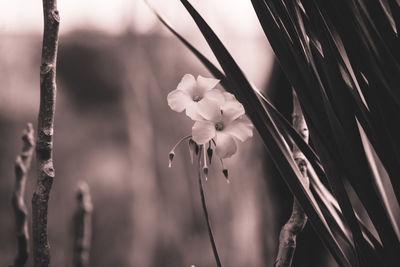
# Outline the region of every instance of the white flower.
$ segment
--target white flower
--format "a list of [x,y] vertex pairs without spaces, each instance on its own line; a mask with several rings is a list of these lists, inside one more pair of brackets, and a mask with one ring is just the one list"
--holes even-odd
[[202,115],[204,119],[200,121],[196,121],[192,129],[193,140],[200,145],[208,143],[212,138],[216,144],[216,153],[222,158],[227,158],[232,156],[237,151],[236,141],[245,141],[253,135],[253,126],[250,120],[244,115],[245,111],[241,103],[240,104],[232,94],[225,92],[223,94],[224,98],[223,102],[220,102],[220,110],[216,111],[213,109]]
[[224,97],[221,91],[213,88],[219,83],[219,80],[211,78],[205,78],[201,76],[197,76],[197,81],[191,74],[185,74],[175,90],[169,93],[167,97],[168,104],[172,110],[179,112],[186,110],[186,115],[195,120],[202,120],[204,116],[207,117],[212,113],[219,112],[220,105],[218,104],[224,101]]

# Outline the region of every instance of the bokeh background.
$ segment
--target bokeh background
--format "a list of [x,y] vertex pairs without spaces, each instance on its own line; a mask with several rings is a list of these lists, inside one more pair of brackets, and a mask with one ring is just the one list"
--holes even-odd
[[[109,267],[195,266],[200,267],[215,266],[200,202],[196,172],[190,161],[186,143],[177,149],[172,168],[168,168],[168,153],[176,142],[191,131],[192,122],[184,115],[170,111],[165,97],[177,85],[184,74],[211,76],[188,50],[159,24],[142,0],[86,1],[71,0],[58,2],[61,19],[57,76],[58,89],[56,110],[54,158],[56,174],[49,205],[49,234],[52,266],[72,266],[72,218],[76,203],[77,183],[82,180],[89,184],[94,206],[92,244],[90,266]],[[277,248],[279,231],[290,215],[292,198],[267,156],[267,151],[256,132],[254,137],[240,146],[237,154],[225,162],[232,181],[228,185],[222,174],[218,160],[214,159],[205,188],[209,211],[217,245],[223,265],[231,267],[254,266],[272,266]],[[16,246],[14,219],[10,203],[14,179],[14,161],[22,146],[19,136],[28,121],[36,125],[39,102],[39,72],[43,21],[41,0],[0,2],[0,266],[7,266],[12,263]],[[192,0],[194,4],[216,31],[251,81],[266,92],[289,118],[291,101],[290,88],[276,64],[268,43],[263,35],[249,0]],[[216,62],[197,28],[178,1],[172,0],[152,0],[152,4],[188,39],[214,62]],[[294,266],[335,266],[309,224],[299,238]],[[29,210],[36,177],[35,157],[27,182],[26,202]],[[229,2],[229,10],[224,6]]]

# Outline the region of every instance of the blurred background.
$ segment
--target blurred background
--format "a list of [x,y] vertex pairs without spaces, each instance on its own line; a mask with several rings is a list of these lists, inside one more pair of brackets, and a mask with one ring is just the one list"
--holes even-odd
[[[200,267],[215,266],[200,201],[196,172],[190,162],[187,143],[177,149],[172,169],[168,169],[168,153],[176,142],[191,131],[192,122],[183,114],[175,113],[168,108],[166,95],[175,88],[184,74],[211,76],[196,58],[158,22],[142,0],[84,0],[58,1],[61,19],[57,73],[57,106],[56,110],[54,158],[56,174],[49,205],[49,234],[52,266],[72,266],[72,218],[76,205],[76,191],[78,182],[82,180],[89,184],[93,201],[93,233],[90,266],[109,267],[195,266]],[[218,160],[214,160],[205,189],[212,227],[223,265],[231,267],[254,266],[272,266],[277,249],[280,228],[287,220],[291,212],[292,198],[268,157],[257,132],[252,139],[240,145],[238,153],[226,162],[232,183],[228,184],[222,174]],[[10,202],[14,181],[14,159],[21,150],[21,132],[28,121],[36,125],[39,102],[39,73],[43,20],[41,0],[27,1],[15,0],[0,2],[0,251],[0,266],[8,266],[13,262],[16,246],[14,218]],[[218,34],[251,81],[266,92],[289,119],[291,106],[290,87],[277,65],[248,0],[194,0],[191,1]],[[216,62],[200,33],[180,3],[174,0],[152,0],[152,5],[172,23],[178,31],[212,60]],[[335,266],[308,223],[299,240],[294,266]],[[26,202],[29,210],[36,177],[35,157],[27,182]],[[229,2],[229,11],[224,7]]]

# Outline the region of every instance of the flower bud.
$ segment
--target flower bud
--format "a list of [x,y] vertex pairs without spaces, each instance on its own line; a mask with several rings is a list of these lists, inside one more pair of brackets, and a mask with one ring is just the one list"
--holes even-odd
[[171,151],[169,154],[169,163],[168,167],[171,168],[173,159],[175,155],[174,151]]
[[228,173],[228,169],[223,169],[222,171],[226,179],[229,179]]
[[229,185],[230,181],[228,174],[228,169],[223,169],[222,171],[226,179],[226,181]]
[[209,158],[209,164],[211,165],[212,158],[213,154],[213,150],[210,146],[207,150],[208,160]]
[[206,177],[207,177],[208,173],[208,167],[206,166],[203,167],[203,172]]
[[196,155],[198,155],[199,151],[199,148],[195,141],[192,140],[194,139],[189,139],[189,143],[188,141],[190,156],[192,164],[193,164],[194,153]]

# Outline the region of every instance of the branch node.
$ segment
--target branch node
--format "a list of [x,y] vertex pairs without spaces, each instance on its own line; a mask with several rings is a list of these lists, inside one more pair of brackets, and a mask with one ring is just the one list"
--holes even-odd
[[58,23],[60,22],[60,18],[59,11],[56,9],[54,9],[51,14],[52,14],[53,19]]
[[53,65],[51,64],[46,63],[42,63],[42,65],[40,67],[40,74],[44,75],[48,73],[53,69]]
[[55,170],[53,166],[53,163],[52,162],[48,162],[44,164],[43,169],[44,172],[47,177],[54,178],[55,176]]

